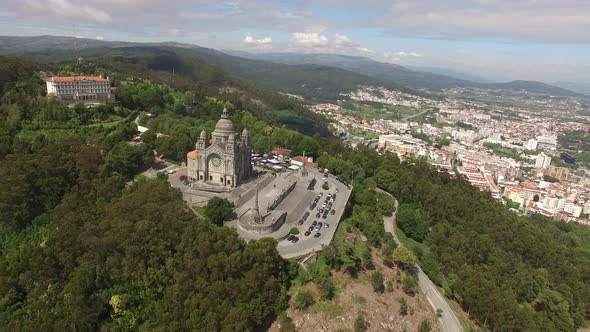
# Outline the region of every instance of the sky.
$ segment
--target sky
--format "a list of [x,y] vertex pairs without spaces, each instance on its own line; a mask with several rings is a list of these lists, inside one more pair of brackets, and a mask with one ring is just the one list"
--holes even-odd
[[188,0],[0,0],[0,35],[32,36],[37,35],[58,35],[111,40],[146,42],[175,41],[219,49],[264,52],[332,53],[366,56],[379,61],[411,66],[450,68],[498,81],[521,79],[554,82],[564,81],[590,83],[590,1],[584,0],[311,0],[288,1],[238,0],[229,1]]

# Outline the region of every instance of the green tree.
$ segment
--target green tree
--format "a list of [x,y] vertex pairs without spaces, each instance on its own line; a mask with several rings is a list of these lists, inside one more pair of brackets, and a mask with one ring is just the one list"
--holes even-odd
[[375,292],[379,293],[383,293],[384,289],[384,277],[382,272],[380,271],[375,271],[371,276],[371,284]]
[[408,274],[403,278],[402,288],[405,293],[412,296],[416,293],[418,285],[416,278],[409,274]]
[[204,209],[204,214],[207,219],[212,223],[218,226],[223,226],[224,221],[232,212],[234,207],[233,204],[226,199],[225,198],[213,197],[208,202]]
[[114,146],[108,154],[102,171],[106,174],[116,173],[125,176],[131,176],[135,172],[143,165],[151,163],[153,160],[153,155],[150,149],[145,145],[132,145],[126,142],[120,142]]
[[555,182],[559,182],[559,179],[548,175],[544,175],[543,178],[544,181],[555,183]]
[[401,204],[398,209],[397,214],[397,223],[400,228],[406,235],[415,240],[421,243],[425,238],[427,234],[427,225],[422,214],[420,210],[413,207],[407,204]]
[[408,269],[414,266],[417,260],[415,254],[409,249],[405,247],[401,246],[395,249],[393,253],[393,261],[401,267]]
[[316,283],[320,291],[321,297],[324,299],[332,299],[334,295],[335,287],[332,278],[327,274],[322,274],[316,279]]
[[369,247],[365,247],[362,253],[362,259],[365,269],[373,269],[374,267],[373,254],[372,256],[371,248]]
[[295,297],[294,303],[294,307],[299,310],[303,310],[311,306],[316,302],[312,293],[306,290],[301,290],[303,291],[299,291]]

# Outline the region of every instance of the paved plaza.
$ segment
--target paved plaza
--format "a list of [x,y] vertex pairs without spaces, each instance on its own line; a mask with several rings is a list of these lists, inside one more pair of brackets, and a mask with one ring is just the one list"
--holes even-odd
[[[180,180],[182,176],[186,176],[186,167],[178,167],[169,177],[170,185],[182,191],[184,200],[190,205],[205,205],[208,200],[213,197],[221,197],[233,202],[236,207],[231,217],[224,226],[235,228],[240,237],[247,241],[270,237],[278,241],[277,251],[285,258],[296,258],[320,251],[331,243],[351,193],[351,187],[331,176],[325,177],[317,169],[308,169],[308,175],[302,175],[300,171],[286,171],[275,174],[261,172],[255,177],[229,192],[211,192],[195,189]],[[258,190],[258,206],[261,215],[266,215],[270,218],[276,218],[283,213],[287,214],[283,224],[273,232],[266,234],[258,234],[245,229],[239,225],[239,218],[255,208],[255,197]],[[321,214],[317,216],[318,211],[328,194],[337,195],[326,217]],[[277,199],[293,182],[297,182],[292,190],[271,210],[269,209]],[[298,240],[295,244],[287,239],[293,226],[299,228]],[[308,236],[304,234],[314,222],[322,222],[322,227],[318,231],[312,230]],[[307,212],[309,216],[301,225],[297,224]],[[311,209],[315,199],[321,192],[321,197],[318,203]],[[328,183],[328,190],[321,189],[324,182]],[[310,189],[310,182],[315,178],[316,184]]]

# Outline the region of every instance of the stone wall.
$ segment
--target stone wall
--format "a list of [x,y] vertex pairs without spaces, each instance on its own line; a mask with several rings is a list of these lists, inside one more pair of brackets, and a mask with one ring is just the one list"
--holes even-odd
[[297,181],[295,181],[283,192],[279,196],[271,205],[269,209],[272,210],[273,210],[292,192],[295,187],[295,186],[297,183]]
[[307,190],[313,190],[317,182],[317,180],[314,176],[311,181],[310,181],[308,185]]
[[[240,217],[238,221],[238,225],[242,230],[250,232],[256,234],[267,234],[272,233],[276,231],[284,225],[287,216],[287,212],[282,212],[279,216],[275,221],[270,223],[256,224],[250,223],[244,220]],[[266,218],[270,217],[267,214]]]
[[255,194],[257,189],[261,189],[267,186],[274,178],[274,176],[267,174],[265,178],[251,188],[240,197],[234,201],[235,206],[239,207],[243,205],[248,201],[253,198]]

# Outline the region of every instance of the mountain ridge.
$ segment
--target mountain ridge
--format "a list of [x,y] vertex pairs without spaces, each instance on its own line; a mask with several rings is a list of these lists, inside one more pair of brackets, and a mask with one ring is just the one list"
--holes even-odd
[[[304,63],[308,64],[312,63],[338,67],[379,79],[396,83],[412,89],[420,89],[439,90],[447,88],[464,88],[471,87],[476,88],[510,90],[515,88],[533,93],[562,96],[580,96],[580,93],[546,83],[537,81],[515,80],[507,82],[494,83],[488,82],[477,82],[452,76],[427,71],[427,66],[424,71],[413,69],[396,64],[377,61],[367,57],[320,53],[291,53],[287,52],[269,53],[253,53],[242,51],[235,51],[227,50],[226,53],[263,60],[288,64]],[[439,71],[439,68],[432,68]],[[524,84],[521,82],[529,82]]]
[[[342,90],[350,89],[354,86],[376,84],[401,90],[416,94],[418,90],[438,91],[448,88],[476,88],[510,90],[516,89],[545,95],[568,96],[580,96],[580,93],[545,83],[533,81],[516,81],[501,83],[481,83],[429,72],[412,70],[400,65],[376,61],[367,57],[320,53],[253,53],[242,51],[222,51],[191,44],[178,43],[173,41],[149,43],[98,40],[72,37],[43,35],[26,37],[10,36],[0,36],[0,53],[30,54],[36,57],[51,61],[51,56],[56,53],[75,53],[83,50],[103,48],[119,49],[129,47],[162,47],[173,48],[176,53],[201,57],[212,64],[223,67],[242,79],[251,81],[263,87],[279,91],[286,88],[290,93],[301,94],[312,98],[327,95],[330,100],[337,99]],[[282,67],[287,64],[293,67]]]

